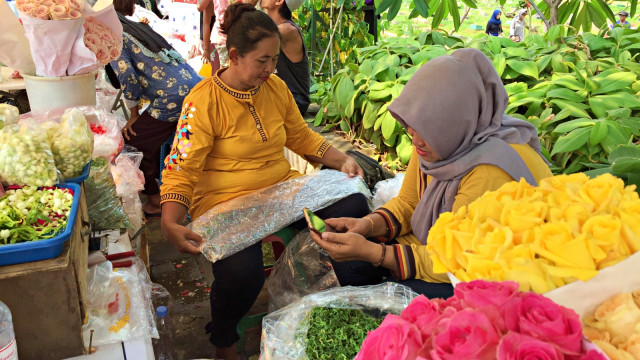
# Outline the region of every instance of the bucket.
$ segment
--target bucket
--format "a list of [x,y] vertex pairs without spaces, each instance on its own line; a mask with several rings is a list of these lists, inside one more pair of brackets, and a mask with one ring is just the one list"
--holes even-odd
[[25,81],[27,93],[30,105],[32,111],[37,110],[43,110],[55,108],[67,108],[75,106],[92,105],[96,105],[96,98],[95,81],[96,71],[87,74],[59,77],[46,77],[23,75]]

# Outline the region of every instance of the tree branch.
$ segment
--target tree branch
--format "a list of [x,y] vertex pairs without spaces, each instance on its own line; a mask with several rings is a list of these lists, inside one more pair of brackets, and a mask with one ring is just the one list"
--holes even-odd
[[[529,2],[536,11],[537,13],[542,19],[545,24],[547,30],[551,27],[549,23],[549,22],[541,11],[535,3],[534,0],[530,0]],[[553,4],[549,4],[548,0],[543,0],[550,6]]]
[[[470,7],[466,6],[465,12],[462,17],[460,21],[460,26],[461,26],[463,22],[464,22],[468,15],[470,11]],[[453,35],[455,33],[456,29],[455,28],[451,31],[450,35]]]

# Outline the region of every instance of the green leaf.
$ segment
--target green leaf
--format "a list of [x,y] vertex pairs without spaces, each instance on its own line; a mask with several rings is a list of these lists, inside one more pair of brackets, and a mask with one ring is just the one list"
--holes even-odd
[[593,81],[594,80],[598,82],[599,86],[597,90],[592,93],[595,94],[604,94],[622,89],[628,88],[637,78],[636,74],[628,72],[615,72],[610,74],[603,78],[594,77]]
[[365,108],[363,117],[362,122],[363,120],[363,125],[365,129],[368,129],[374,126],[376,119],[378,110],[380,109],[381,105],[380,103],[374,103],[366,101]]
[[384,113],[381,126],[383,138],[386,139],[390,139],[394,132],[396,125],[396,121],[393,117],[389,111],[388,111]]
[[495,55],[492,61],[495,68],[499,76],[503,76],[502,75],[506,67],[506,59],[504,55],[500,53]]
[[412,142],[408,135],[402,134],[396,148],[397,153],[400,160],[403,164],[408,164],[412,154],[413,150]]
[[576,150],[580,148],[588,142],[589,138],[591,129],[587,128],[579,128],[559,138],[556,142],[553,148],[551,155],[558,153],[565,153]]
[[538,69],[536,65],[533,61],[527,61],[507,60],[506,62],[512,69],[521,74],[527,76],[538,79]]
[[352,80],[348,76],[344,76],[339,82],[335,90],[335,97],[338,102],[342,108],[345,108],[353,95],[355,91],[354,85]]
[[627,145],[631,137],[631,132],[614,121],[610,121],[608,124],[608,132],[606,137],[601,141],[601,145],[607,155],[611,154],[612,151],[621,145]]
[[634,173],[640,173],[640,158],[621,158],[613,162],[611,168],[613,173],[617,174]]
[[382,13],[386,10],[396,2],[401,2],[401,0],[374,0],[374,2],[376,10],[376,15],[380,15]]
[[350,133],[351,130],[346,120],[342,119],[339,124],[341,130],[346,133]]
[[594,96],[589,99],[589,104],[594,114],[599,117],[607,117],[607,111],[621,108],[640,109],[640,100],[638,97],[626,92],[619,92],[615,94]]
[[391,5],[387,14],[387,19],[388,21],[392,21],[397,15],[400,9],[402,4],[402,0],[395,0]]
[[428,4],[426,0],[414,0],[414,2],[415,10],[424,18],[428,18],[429,14],[429,8]]
[[584,97],[582,97],[575,92],[566,88],[557,88],[559,89],[554,89],[547,92],[546,96],[549,98],[558,98],[572,101],[577,102],[582,102],[584,101]]
[[591,130],[589,143],[593,146],[594,145],[598,144],[606,137],[607,133],[607,122],[605,121],[600,121],[595,124]]
[[612,163],[619,159],[624,158],[636,158],[640,159],[640,150],[637,146],[631,145],[621,145],[612,150],[608,158],[608,162]]
[[458,7],[457,0],[448,0],[448,9],[453,20],[455,30],[458,30],[460,26],[460,16]]
[[563,60],[562,56],[559,54],[554,54],[556,55],[552,56],[551,62],[554,73],[565,73],[569,72],[569,68],[568,67]]
[[551,104],[555,104],[562,110],[568,109],[572,113],[570,114],[577,117],[592,118],[585,110],[589,108],[586,104],[579,103],[566,100],[555,99],[550,101]]
[[550,55],[546,55],[539,58],[535,61],[538,68],[538,72],[541,73],[546,69],[550,62],[552,58],[552,56]]
[[322,122],[324,113],[321,108],[316,115],[314,119],[314,126],[319,126]]
[[526,50],[522,48],[518,47],[508,47],[510,48],[506,48],[502,49],[502,53],[509,57],[517,57],[525,59],[530,59],[530,56]]
[[596,123],[595,121],[586,119],[576,119],[569,121],[565,122],[557,126],[552,132],[555,133],[568,133],[578,128],[585,127],[593,127]]

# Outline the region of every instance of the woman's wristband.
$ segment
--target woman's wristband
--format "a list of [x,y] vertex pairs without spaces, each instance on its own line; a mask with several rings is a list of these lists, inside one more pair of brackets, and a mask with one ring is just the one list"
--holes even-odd
[[380,243],[380,244],[382,247],[382,253],[380,258],[378,262],[374,264],[372,264],[376,267],[377,267],[381,266],[384,261],[386,253],[386,246],[384,243]]
[[371,229],[368,234],[367,237],[369,237],[373,236],[374,232],[374,222],[370,217],[366,216],[363,218],[366,219],[371,223]]

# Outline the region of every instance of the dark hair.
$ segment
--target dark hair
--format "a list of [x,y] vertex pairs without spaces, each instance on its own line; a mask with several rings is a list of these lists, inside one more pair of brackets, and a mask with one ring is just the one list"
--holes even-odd
[[278,13],[286,20],[291,20],[292,18],[292,13],[285,1],[282,5],[278,10]]
[[119,13],[126,16],[130,16],[133,15],[133,11],[134,6],[137,2],[137,0],[113,0],[113,5],[115,10]]
[[273,36],[280,36],[278,28],[271,18],[265,13],[256,9],[253,5],[245,3],[236,3],[227,7],[224,14],[224,19],[221,25],[222,33],[227,36],[226,45],[227,49],[234,47],[238,49],[238,54],[242,56],[252,51],[257,47],[257,43],[266,38]]

